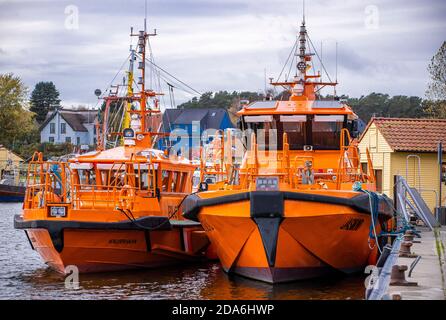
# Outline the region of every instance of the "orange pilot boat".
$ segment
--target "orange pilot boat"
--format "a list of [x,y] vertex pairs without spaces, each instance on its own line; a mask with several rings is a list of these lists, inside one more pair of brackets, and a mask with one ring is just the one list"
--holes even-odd
[[290,95],[289,101],[259,101],[246,106],[238,113],[247,147],[240,167],[233,165],[232,137],[228,136],[229,145],[225,147],[229,154],[225,156],[225,163],[220,171],[227,178],[224,183],[210,185],[203,181],[200,185],[200,192],[186,197],[183,214],[186,218],[201,222],[218,256],[225,271],[258,280],[274,283],[317,277],[336,271],[351,273],[364,270],[367,265],[375,261],[379,253],[380,237],[390,226],[393,215],[393,204],[387,196],[375,194],[375,182],[372,165],[368,154],[368,173],[362,171],[356,140],[351,138],[357,117],[349,106],[337,99],[322,100],[318,91],[325,86],[336,86],[337,82],[322,82],[319,75],[307,74],[313,55],[306,51],[307,31],[303,21],[295,46],[295,54],[297,65],[296,77],[290,81],[270,83],[286,88]]
[[[178,211],[184,197],[192,192],[192,178],[196,166],[181,156],[170,156],[154,148],[156,137],[163,134],[156,131],[160,120],[158,94],[145,88],[145,51],[150,34],[142,31],[132,35],[138,37],[138,55],[135,50],[131,50],[127,95],[118,96],[118,90],[105,98],[105,113],[102,128],[97,123],[98,147],[96,151],[78,155],[64,162],[43,161],[43,155],[37,152],[29,164],[26,193],[22,214],[15,216],[14,223],[15,228],[24,230],[33,249],[37,251],[46,263],[60,273],[64,273],[67,266],[74,265],[82,272],[97,272],[139,268],[151,268],[205,259],[209,248],[209,242],[200,224],[183,218]],[[107,149],[110,144],[110,130],[107,126],[109,111],[116,107],[118,100],[125,105],[123,131],[116,134],[118,143],[113,148]],[[138,56],[140,60],[139,65],[143,76],[139,79],[140,92],[133,92],[133,64]]]

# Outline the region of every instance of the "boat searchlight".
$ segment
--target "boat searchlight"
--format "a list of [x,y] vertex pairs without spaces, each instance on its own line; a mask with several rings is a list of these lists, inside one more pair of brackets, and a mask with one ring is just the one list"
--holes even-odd
[[133,146],[136,144],[135,141],[136,135],[135,137],[135,132],[132,128],[128,128],[123,130],[124,144],[126,146]]

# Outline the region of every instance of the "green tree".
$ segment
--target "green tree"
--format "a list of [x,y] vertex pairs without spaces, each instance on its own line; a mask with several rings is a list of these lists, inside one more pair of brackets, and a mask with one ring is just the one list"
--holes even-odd
[[241,100],[258,101],[264,99],[264,95],[260,93],[254,92],[245,91],[241,92],[233,91],[232,93],[227,91],[220,91],[215,93],[211,92],[206,92],[202,94],[199,98],[195,97],[189,101],[178,106],[179,109],[202,108],[218,108],[231,109],[235,103],[237,103]]
[[36,85],[31,95],[30,103],[32,108],[30,110],[36,114],[36,119],[39,124],[43,123],[49,111],[54,111],[60,104],[59,93],[55,86],[53,82],[40,82],[36,84]]
[[[350,97],[345,95],[340,96],[339,98],[347,101],[347,104],[352,107],[354,111],[363,121],[367,122],[373,117],[388,117],[419,118],[425,116],[422,99],[420,97],[399,95],[391,97],[387,94],[373,92],[367,95],[364,95],[359,98]],[[220,91],[215,93],[211,92],[206,92],[199,98],[196,97],[177,107],[182,109],[195,108],[226,108],[229,112],[234,123],[236,120],[236,112],[238,111],[240,100],[259,101],[264,99],[264,95],[260,93],[245,91],[247,92],[236,92]],[[273,99],[282,101],[290,99],[290,93],[286,90],[277,94]],[[317,99],[334,99],[332,95],[320,96]]]
[[411,118],[419,118],[425,116],[422,105],[422,100],[420,97],[399,95],[391,97],[387,94],[377,93],[372,93],[368,95],[357,98],[342,97],[347,100],[347,104],[351,106],[356,114],[364,121],[367,122],[373,117],[388,117]]
[[409,96],[397,95],[399,96],[394,96],[387,101],[387,114],[392,117],[407,118],[419,118],[424,116],[422,105],[422,98],[414,96],[408,97]]
[[430,76],[430,83],[428,84],[428,88],[426,92],[426,99],[423,103],[423,107],[427,115],[434,118],[446,118],[446,40],[442,45],[438,51],[432,58],[430,63],[428,67],[428,71]]
[[27,89],[19,77],[17,77],[12,74],[0,74],[0,144],[5,146],[22,155],[22,149],[26,146],[38,141],[38,130],[33,118],[33,113],[26,109],[26,103]]

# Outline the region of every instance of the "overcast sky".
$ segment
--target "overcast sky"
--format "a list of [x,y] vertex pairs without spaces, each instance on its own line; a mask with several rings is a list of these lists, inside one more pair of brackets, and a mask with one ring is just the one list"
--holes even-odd
[[[148,26],[158,30],[158,36],[151,41],[157,63],[199,91],[236,90],[263,91],[265,68],[269,77],[277,77],[294,43],[302,15],[302,0],[148,0]],[[96,88],[105,89],[128,55],[130,42],[129,31],[131,25],[137,30],[142,29],[144,14],[144,0],[0,0],[0,73],[12,72],[22,78],[31,90],[38,81],[53,81],[60,92],[63,105],[83,105],[95,106],[97,100],[93,93]],[[446,0],[374,0],[306,0],[306,20],[309,34],[315,46],[320,49],[322,41],[322,56],[328,72],[335,78],[335,43],[339,45],[338,62],[338,93],[359,96],[374,92],[423,96],[428,78],[426,68],[430,59],[446,39]],[[175,97],[178,103],[193,96],[178,92]],[[78,11],[78,27],[73,19],[73,4]]]

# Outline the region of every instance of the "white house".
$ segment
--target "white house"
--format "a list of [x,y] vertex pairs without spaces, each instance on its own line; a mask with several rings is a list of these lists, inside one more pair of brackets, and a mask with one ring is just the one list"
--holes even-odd
[[96,134],[95,121],[97,117],[97,110],[83,110],[59,109],[48,115],[46,119],[40,128],[41,143],[52,143],[57,144],[66,143],[70,143],[74,145],[92,145],[96,144]]

